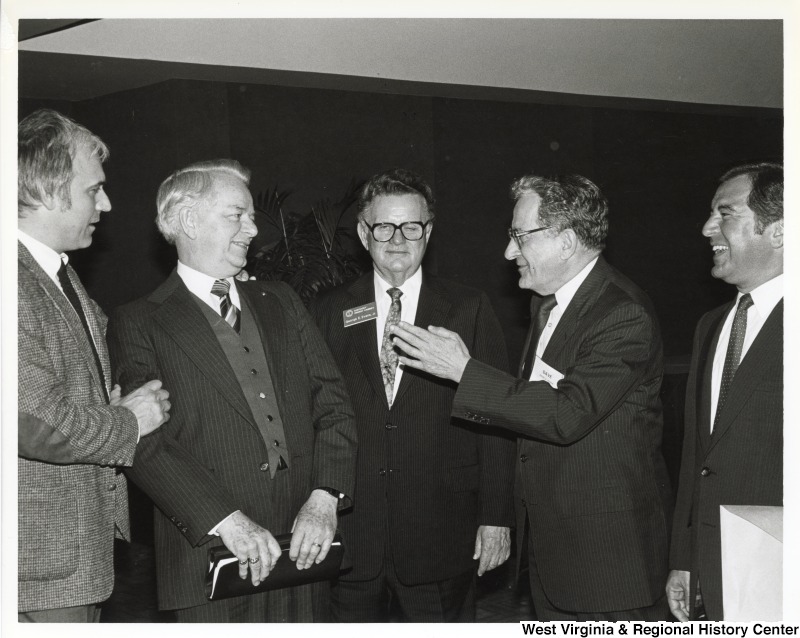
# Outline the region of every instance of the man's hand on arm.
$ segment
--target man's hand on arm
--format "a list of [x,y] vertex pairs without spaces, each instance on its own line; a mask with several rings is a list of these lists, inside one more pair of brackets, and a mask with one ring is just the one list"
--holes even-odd
[[136,417],[139,429],[139,435],[142,437],[153,432],[169,419],[168,412],[171,406],[168,400],[169,395],[168,391],[162,388],[161,380],[151,380],[124,397],[121,397],[121,390],[119,385],[115,385],[110,394],[110,405],[118,407],[124,407],[133,412]]
[[510,528],[502,527],[481,525],[477,531],[473,560],[479,559],[478,576],[482,576],[486,572],[496,568],[504,563],[510,557]]
[[218,526],[217,531],[224,544],[239,560],[239,572],[240,578],[245,579],[249,568],[253,585],[256,586],[266,579],[274,565],[280,557],[281,551],[278,543],[270,532],[254,522],[238,510]]
[[670,609],[675,618],[682,622],[689,621],[691,608],[690,603],[690,572],[679,570],[672,570],[669,575],[667,583],[665,588]]
[[310,567],[315,563],[320,563],[326,558],[336,531],[338,499],[323,489],[314,489],[294,521],[289,558],[295,561],[298,569],[305,569]]
[[406,356],[399,356],[399,361],[408,366],[422,370],[435,376],[460,382],[465,368],[471,357],[467,348],[460,336],[456,333],[440,327],[431,326],[426,330],[405,322],[400,322],[390,328],[394,336],[393,343],[403,351]]

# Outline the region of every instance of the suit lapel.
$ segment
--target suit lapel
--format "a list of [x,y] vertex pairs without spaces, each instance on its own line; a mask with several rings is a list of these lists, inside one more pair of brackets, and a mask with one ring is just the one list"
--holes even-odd
[[207,379],[232,406],[238,412],[253,424],[253,417],[237,379],[213,331],[194,298],[183,283],[175,270],[169,277],[148,299],[161,305],[154,314],[154,318],[165,332],[170,336]]
[[711,323],[700,348],[699,358],[702,367],[697,376],[696,399],[696,408],[697,412],[695,416],[701,445],[703,450],[708,450],[711,443],[711,405],[713,360],[724,321],[732,305],[727,305]]
[[[596,303],[607,283],[609,268],[603,257],[599,257],[598,261],[581,284],[567,307],[551,337],[543,354],[544,361],[556,363],[567,340],[575,333],[582,317],[591,309],[595,307]],[[539,308],[540,300],[535,303],[534,313]]]
[[[80,319],[69,301],[61,290],[39,265],[24,245],[18,241],[18,252],[19,260],[33,275],[37,281],[43,294],[49,298],[62,318],[63,323],[74,340],[90,374],[95,381],[98,388],[102,388],[102,384],[92,350]],[[107,379],[111,378],[104,335],[98,324],[93,307],[76,273],[68,266],[71,280],[78,293],[82,305],[95,340],[95,345],[98,351]]]
[[781,300],[772,311],[742,360],[733,378],[726,403],[711,440],[711,448],[726,434],[730,428],[736,416],[750,399],[757,382],[767,374],[769,367],[774,364],[775,358],[779,356],[783,346],[783,301]]
[[[435,279],[429,278],[423,271],[423,278],[414,325],[425,328],[430,325],[443,326],[451,306],[450,302],[442,295]],[[420,381],[420,373],[411,368],[405,368],[395,398],[396,403],[407,392],[409,387],[414,385]]]
[[[351,345],[359,358],[364,374],[376,394],[386,400],[377,347],[377,321],[366,321],[344,329],[344,333],[350,339]],[[348,290],[350,296],[348,304],[344,310],[370,303],[375,302],[373,277],[372,271],[360,278]],[[333,321],[339,321],[335,317]]]

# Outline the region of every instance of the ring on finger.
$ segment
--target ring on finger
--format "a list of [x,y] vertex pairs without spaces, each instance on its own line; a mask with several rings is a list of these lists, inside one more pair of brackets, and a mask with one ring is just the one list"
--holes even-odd
[[242,560],[240,560],[238,561],[240,565],[246,565],[248,562],[248,560],[246,559]]
[[260,559],[259,557],[254,557],[256,558],[249,558],[248,560],[250,564],[254,564],[258,563]]
[[320,547],[321,549],[321,544],[319,543],[312,543],[312,547]]

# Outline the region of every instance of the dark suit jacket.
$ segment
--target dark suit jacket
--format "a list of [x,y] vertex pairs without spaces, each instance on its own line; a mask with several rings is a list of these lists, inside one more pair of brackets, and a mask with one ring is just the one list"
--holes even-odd
[[[69,301],[23,245],[19,243],[18,280],[18,383],[19,597],[19,612],[99,603],[109,597],[114,583],[113,550],[115,530],[126,539],[129,535],[127,490],[124,477],[113,467],[132,464],[138,436],[137,420],[129,410],[107,404],[92,350],[80,320]],[[111,376],[105,340],[106,317],[88,295],[70,266],[68,272],[83,307],[107,380]]]
[[611,611],[649,606],[662,595],[667,571],[668,536],[671,499],[668,477],[661,452],[662,419],[659,395],[662,373],[662,349],[659,327],[649,299],[629,280],[607,264],[602,256],[580,287],[559,322],[542,356],[545,362],[565,375],[555,390],[546,382],[515,378],[473,359],[468,363],[454,402],[454,414],[517,432],[519,438],[518,482],[531,530],[530,537],[544,591],[555,607],[574,612]]
[[152,499],[158,508],[155,520],[156,561],[160,607],[167,609],[193,606],[207,602],[203,588],[208,548],[222,542],[206,533],[237,509],[274,534],[289,532],[294,517],[314,487],[326,486],[352,496],[356,438],[352,409],[343,383],[328,350],[297,296],[284,283],[237,282],[240,295],[253,306],[279,405],[290,456],[291,502],[288,518],[276,521],[267,503],[268,475],[259,468],[267,458],[266,448],[238,382],[209,323],[175,271],[166,282],[147,297],[118,309],[109,325],[109,345],[116,377],[125,392],[151,378],[159,378],[170,392],[171,418],[159,431],[141,440],[130,476]]
[[708,619],[723,620],[720,529],[720,505],[783,505],[783,300],[769,316],[737,369],[719,422],[711,436],[710,430],[711,376],[716,347],[725,317],[734,304],[727,304],[703,315],[696,329],[686,395],[684,441],[670,560],[672,568],[691,572],[693,592],[699,577]]
[[[372,271],[354,283],[340,287],[319,299],[313,313],[344,375],[356,411],[359,442],[355,503],[352,512],[342,514],[339,525],[353,555],[354,567],[347,580],[364,580],[376,577],[383,564],[385,547],[391,552],[399,579],[408,585],[444,580],[475,568],[472,558],[477,527],[482,524],[502,526],[512,525],[513,441],[490,435],[472,424],[449,417],[456,385],[408,368],[404,371],[392,409],[388,409],[379,363],[375,320],[343,328],[344,310],[375,301]],[[507,365],[503,335],[485,293],[424,274],[415,324],[419,326],[439,325],[459,333],[475,357],[502,368]]]

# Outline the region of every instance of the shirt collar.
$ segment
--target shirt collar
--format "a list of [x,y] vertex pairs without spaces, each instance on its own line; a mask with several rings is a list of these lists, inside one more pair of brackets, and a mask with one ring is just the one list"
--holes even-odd
[[556,291],[555,295],[558,307],[563,312],[569,304],[580,286],[585,280],[599,259],[599,254],[583,268],[578,274]]
[[[422,270],[420,266],[415,273],[400,286],[398,286],[406,297],[411,296],[417,297],[421,288],[422,278]],[[384,296],[388,298],[387,291],[391,288],[395,287],[384,280],[380,275],[377,270],[374,270],[374,283],[376,300],[383,300]]]
[[52,280],[57,281],[58,272],[62,265],[68,263],[69,257],[64,253],[59,254],[51,248],[23,231],[18,229],[18,239],[28,250],[39,265]]
[[[762,284],[751,291],[749,291],[754,304],[760,316],[764,318],[768,316],[783,297],[783,283],[784,275],[781,274]],[[744,293],[738,293],[736,300],[736,304]]]
[[[196,270],[188,266],[179,260],[177,267],[177,273],[191,292],[199,298],[205,301],[210,300],[211,289],[215,281],[218,279]],[[229,293],[232,302],[237,308],[241,309],[238,291],[235,284],[233,276],[225,278],[220,278],[227,280],[231,285]],[[214,300],[220,299],[215,296]]]

